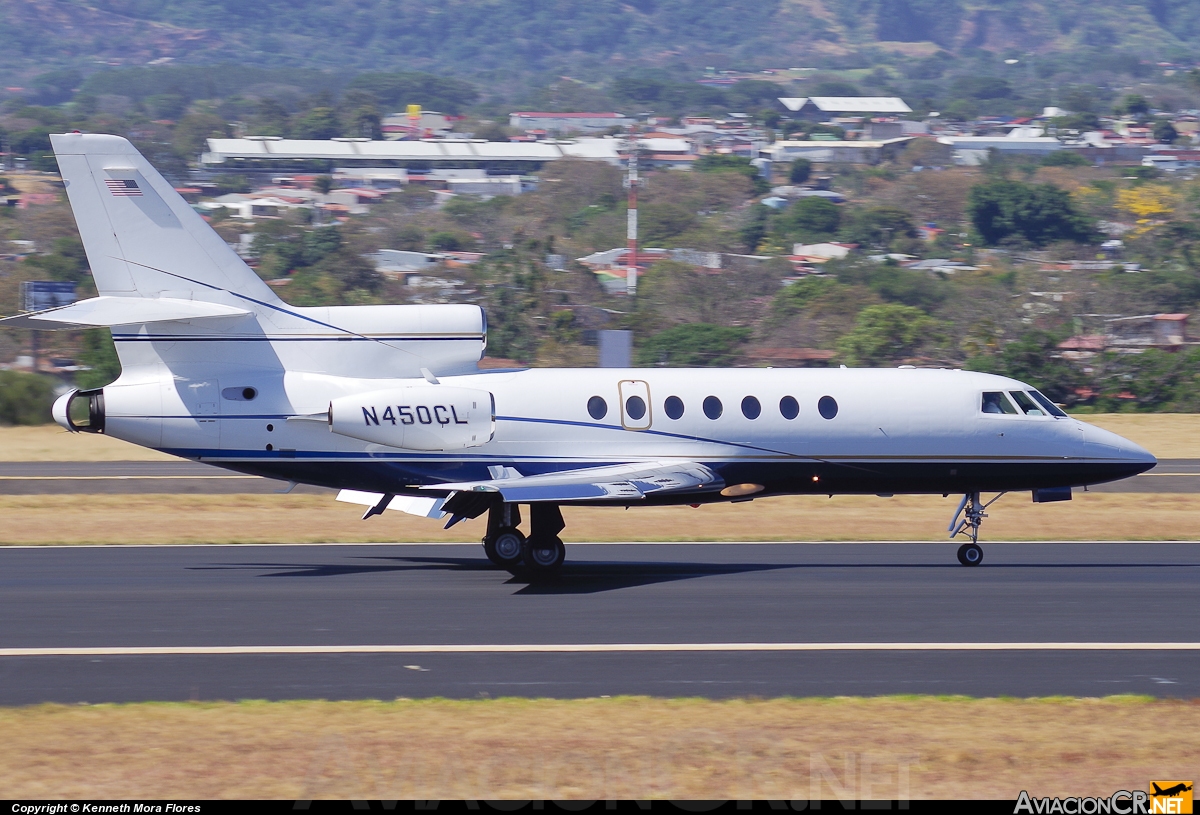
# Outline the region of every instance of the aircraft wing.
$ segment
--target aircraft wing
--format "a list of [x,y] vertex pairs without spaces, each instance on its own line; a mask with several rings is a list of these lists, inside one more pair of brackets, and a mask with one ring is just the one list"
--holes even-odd
[[722,479],[707,466],[692,461],[651,461],[572,470],[524,477],[512,467],[493,467],[491,480],[430,485],[421,488],[443,492],[499,493],[504,501],[510,503],[599,500],[616,499],[637,500],[653,493],[719,488],[724,486]]

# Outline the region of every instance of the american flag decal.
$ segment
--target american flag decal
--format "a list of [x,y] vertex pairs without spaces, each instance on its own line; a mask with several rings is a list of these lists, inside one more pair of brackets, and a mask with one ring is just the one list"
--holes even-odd
[[114,196],[121,197],[126,197],[139,196],[143,195],[135,180],[129,179],[106,179],[105,183],[109,190]]

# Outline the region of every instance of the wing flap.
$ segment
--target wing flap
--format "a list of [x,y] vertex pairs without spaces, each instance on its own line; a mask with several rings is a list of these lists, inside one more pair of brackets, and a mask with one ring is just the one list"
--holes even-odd
[[88,327],[101,327],[183,320],[242,316],[251,313],[245,310],[216,303],[170,298],[153,298],[98,296],[69,305],[0,319],[0,326],[54,330]]
[[[446,499],[441,497],[433,497],[394,495],[384,508],[390,510],[396,510],[422,517],[441,519],[445,514],[441,509]],[[336,496],[337,501],[372,507],[377,506],[384,497],[384,493],[374,493],[343,489]]]
[[505,502],[539,502],[605,500],[639,500],[652,493],[712,489],[724,486],[723,481],[707,466],[691,461],[653,461],[573,470],[523,477],[512,468],[505,468],[505,477],[482,481],[429,485],[421,489],[442,491],[499,493]]

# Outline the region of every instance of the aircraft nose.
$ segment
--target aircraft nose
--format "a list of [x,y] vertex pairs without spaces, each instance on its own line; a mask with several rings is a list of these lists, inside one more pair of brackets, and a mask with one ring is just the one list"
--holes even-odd
[[1084,455],[1088,458],[1116,459],[1126,463],[1143,466],[1141,471],[1148,470],[1158,464],[1155,456],[1139,445],[1119,435],[1081,421],[1083,427]]

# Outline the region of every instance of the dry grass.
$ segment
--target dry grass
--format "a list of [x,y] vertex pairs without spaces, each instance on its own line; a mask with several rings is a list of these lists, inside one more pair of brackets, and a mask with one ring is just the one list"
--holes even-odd
[[52,705],[0,710],[0,784],[9,798],[315,798],[390,799],[501,798],[610,799],[651,797],[804,799],[840,795],[851,798],[1015,798],[1022,788],[1034,795],[1107,795],[1119,789],[1146,789],[1150,778],[1192,778],[1200,760],[1200,742],[1182,736],[1200,728],[1200,704],[1136,698],[1020,700],[882,697],[865,699],[667,700],[640,698],[541,700],[140,704],[72,707]]
[[1081,415],[1074,417],[1125,437],[1139,444],[1161,459],[1200,458],[1200,414],[1097,414],[1093,415]]
[[110,437],[81,433],[69,433],[56,425],[31,427],[0,427],[0,462],[42,461],[156,461],[179,460],[174,457]]
[[[0,427],[0,461],[68,461],[173,460],[169,456],[108,437],[85,434],[70,434],[53,425],[37,427]],[[1200,414],[1097,414],[1077,416],[1083,420],[1120,434],[1144,446],[1160,458],[1200,458]]]
[[[0,496],[0,544],[69,544],[479,541],[483,533],[483,517],[443,531],[439,522],[393,512],[361,522],[362,508],[319,495],[135,495],[90,495],[83,499],[52,495]],[[699,507],[565,508],[565,541],[699,541],[942,540],[957,500],[955,496],[900,496],[888,499],[865,496],[792,496],[759,500],[751,504],[724,504]],[[1072,502],[1033,505],[1025,493],[1007,496],[994,506],[984,528],[987,540],[1200,540],[1200,514],[1195,511],[1196,497],[1188,494],[1078,493]]]

